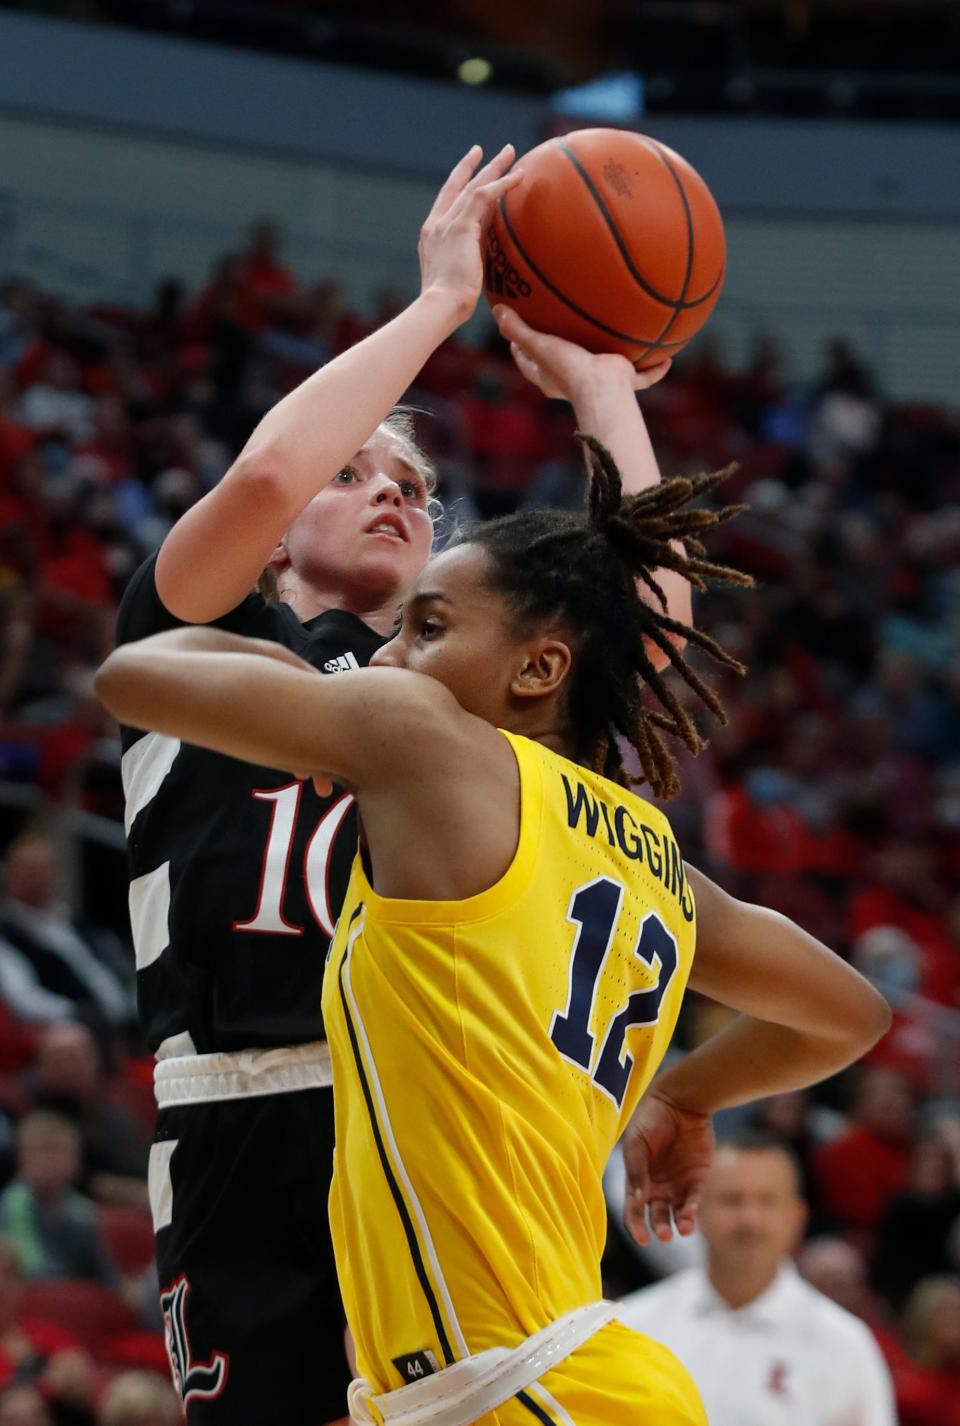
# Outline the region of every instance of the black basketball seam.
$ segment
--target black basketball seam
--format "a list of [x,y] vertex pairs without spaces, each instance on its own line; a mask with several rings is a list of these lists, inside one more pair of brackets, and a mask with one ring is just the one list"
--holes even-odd
[[[685,299],[693,263],[695,232],[690,211],[689,201],[681,176],[674,168],[662,146],[654,140],[643,139],[645,143],[654,150],[664,163],[674,180],[680,193],[688,226],[688,257],[687,272],[681,292],[681,299]],[[678,304],[672,317],[665,325],[655,346],[634,359],[634,365],[659,347],[670,345],[662,341],[676,321],[681,309]],[[714,287],[722,280],[726,265],[722,266]]]
[[575,153],[562,140],[558,140],[558,146],[572,164],[591,195],[633,279],[647,295],[666,306],[687,310],[701,305],[711,297],[723,275],[723,268],[715,281],[705,293],[689,301],[685,300],[692,264],[691,244],[689,240],[692,227],[687,196],[678,175],[657,147],[653,150],[665,165],[679,190],[688,224],[688,268],[680,299],[670,298],[660,293],[647,282],[636,267],[620,233],[600,193],[589,174]]
[[688,251],[686,271],[681,288],[680,295],[675,305],[678,310],[685,303],[692,273],[694,250],[694,228],[688,196],[679,174],[675,170],[661,146],[654,141],[646,141],[665,165],[673,180],[680,195],[683,206],[687,229],[688,243]]
[[693,263],[694,231],[688,196],[681,180],[659,144],[655,141],[642,138],[643,143],[656,154],[665,165],[679,192],[683,206],[687,229],[688,249],[686,270],[679,298],[674,307],[673,315],[666,323],[658,336],[657,343],[634,359],[634,364],[662,347],[663,341],[676,321],[687,294]]
[[[651,343],[650,339],[624,333],[593,317],[570,299],[551,282],[532,259],[518,239],[510,221],[506,208],[506,195],[498,201],[499,211],[507,231],[517,251],[529,268],[550,292],[555,297],[577,315],[587,322],[617,339],[647,348],[658,343]],[[659,344],[665,346],[684,346],[686,341]],[[664,306],[673,306],[664,302]]]

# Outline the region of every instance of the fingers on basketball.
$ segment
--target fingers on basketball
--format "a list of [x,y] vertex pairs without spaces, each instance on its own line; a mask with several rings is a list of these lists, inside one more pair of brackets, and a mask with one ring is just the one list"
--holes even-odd
[[672,358],[667,358],[653,366],[636,370],[634,378],[634,389],[639,390],[644,390],[654,385],[665,377],[672,365]]
[[452,220],[468,209],[474,215],[486,213],[501,196],[517,185],[523,175],[521,169],[509,170],[514,158],[514,147],[508,144],[465,185],[446,210]]

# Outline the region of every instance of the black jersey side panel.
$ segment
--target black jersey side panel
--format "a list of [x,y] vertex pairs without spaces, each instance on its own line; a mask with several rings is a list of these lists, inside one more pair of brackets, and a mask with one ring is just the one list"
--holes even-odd
[[[133,917],[138,954],[138,996],[144,1028],[152,1049],[171,1037],[187,1034],[198,1053],[299,1043],[323,1037],[319,995],[329,937],[343,898],[356,845],[356,824],[351,800],[341,790],[324,799],[283,770],[255,766],[126,727],[122,730],[125,776],[137,761],[160,769],[152,784],[128,801],[130,871],[139,910]],[[215,624],[230,631],[281,643],[330,676],[364,666],[384,640],[354,615],[332,610],[302,625],[287,606],[270,604],[254,593]],[[118,644],[180,625],[159,600],[154,579],[155,556],[136,572],[124,596],[118,620]],[[166,928],[156,923],[166,913]]]

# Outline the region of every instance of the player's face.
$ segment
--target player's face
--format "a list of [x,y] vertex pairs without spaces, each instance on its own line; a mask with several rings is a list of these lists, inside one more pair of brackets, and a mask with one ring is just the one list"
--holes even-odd
[[291,570],[308,584],[346,597],[348,607],[355,603],[359,613],[408,589],[428,559],[432,541],[432,524],[427,512],[428,494],[423,477],[411,463],[403,441],[381,429],[310,503],[286,533],[284,545]]
[[425,674],[446,685],[464,709],[497,726],[512,727],[512,687],[527,657],[527,641],[519,640],[509,620],[502,596],[490,589],[485,578],[488,557],[480,547],[464,543],[435,557],[420,576],[404,603],[399,628],[392,641],[375,653],[372,665],[399,667]]
[[805,1222],[805,1207],[798,1194],[792,1167],[785,1155],[776,1150],[742,1151],[732,1148],[719,1150],[703,1191],[699,1221],[711,1257],[732,1270],[740,1269],[751,1274],[767,1270],[772,1274],[781,1260],[793,1250]]

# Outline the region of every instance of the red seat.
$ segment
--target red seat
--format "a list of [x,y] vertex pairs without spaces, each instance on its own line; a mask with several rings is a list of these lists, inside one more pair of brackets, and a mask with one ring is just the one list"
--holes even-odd
[[106,1097],[109,1102],[128,1111],[138,1119],[143,1128],[148,1139],[153,1135],[157,1113],[152,1080],[144,1081],[135,1073],[126,1072],[112,1078],[107,1088]]
[[152,1221],[149,1213],[133,1207],[122,1205],[100,1204],[97,1208],[97,1223],[119,1272],[137,1277],[152,1263],[154,1252],[154,1239]]
[[95,1355],[100,1344],[110,1338],[135,1329],[138,1325],[135,1313],[118,1295],[99,1284],[84,1280],[48,1278],[25,1282],[21,1290],[20,1312],[23,1316],[43,1319],[61,1326],[72,1334]]
[[169,1361],[162,1332],[137,1329],[122,1333],[103,1342],[98,1349],[99,1361],[112,1368],[120,1367],[126,1370],[142,1370],[155,1372],[165,1377],[169,1375]]
[[16,1019],[6,1004],[0,1002],[0,1072],[12,1075],[29,1065],[35,1056],[39,1040],[39,1031],[34,1027],[26,1025]]

